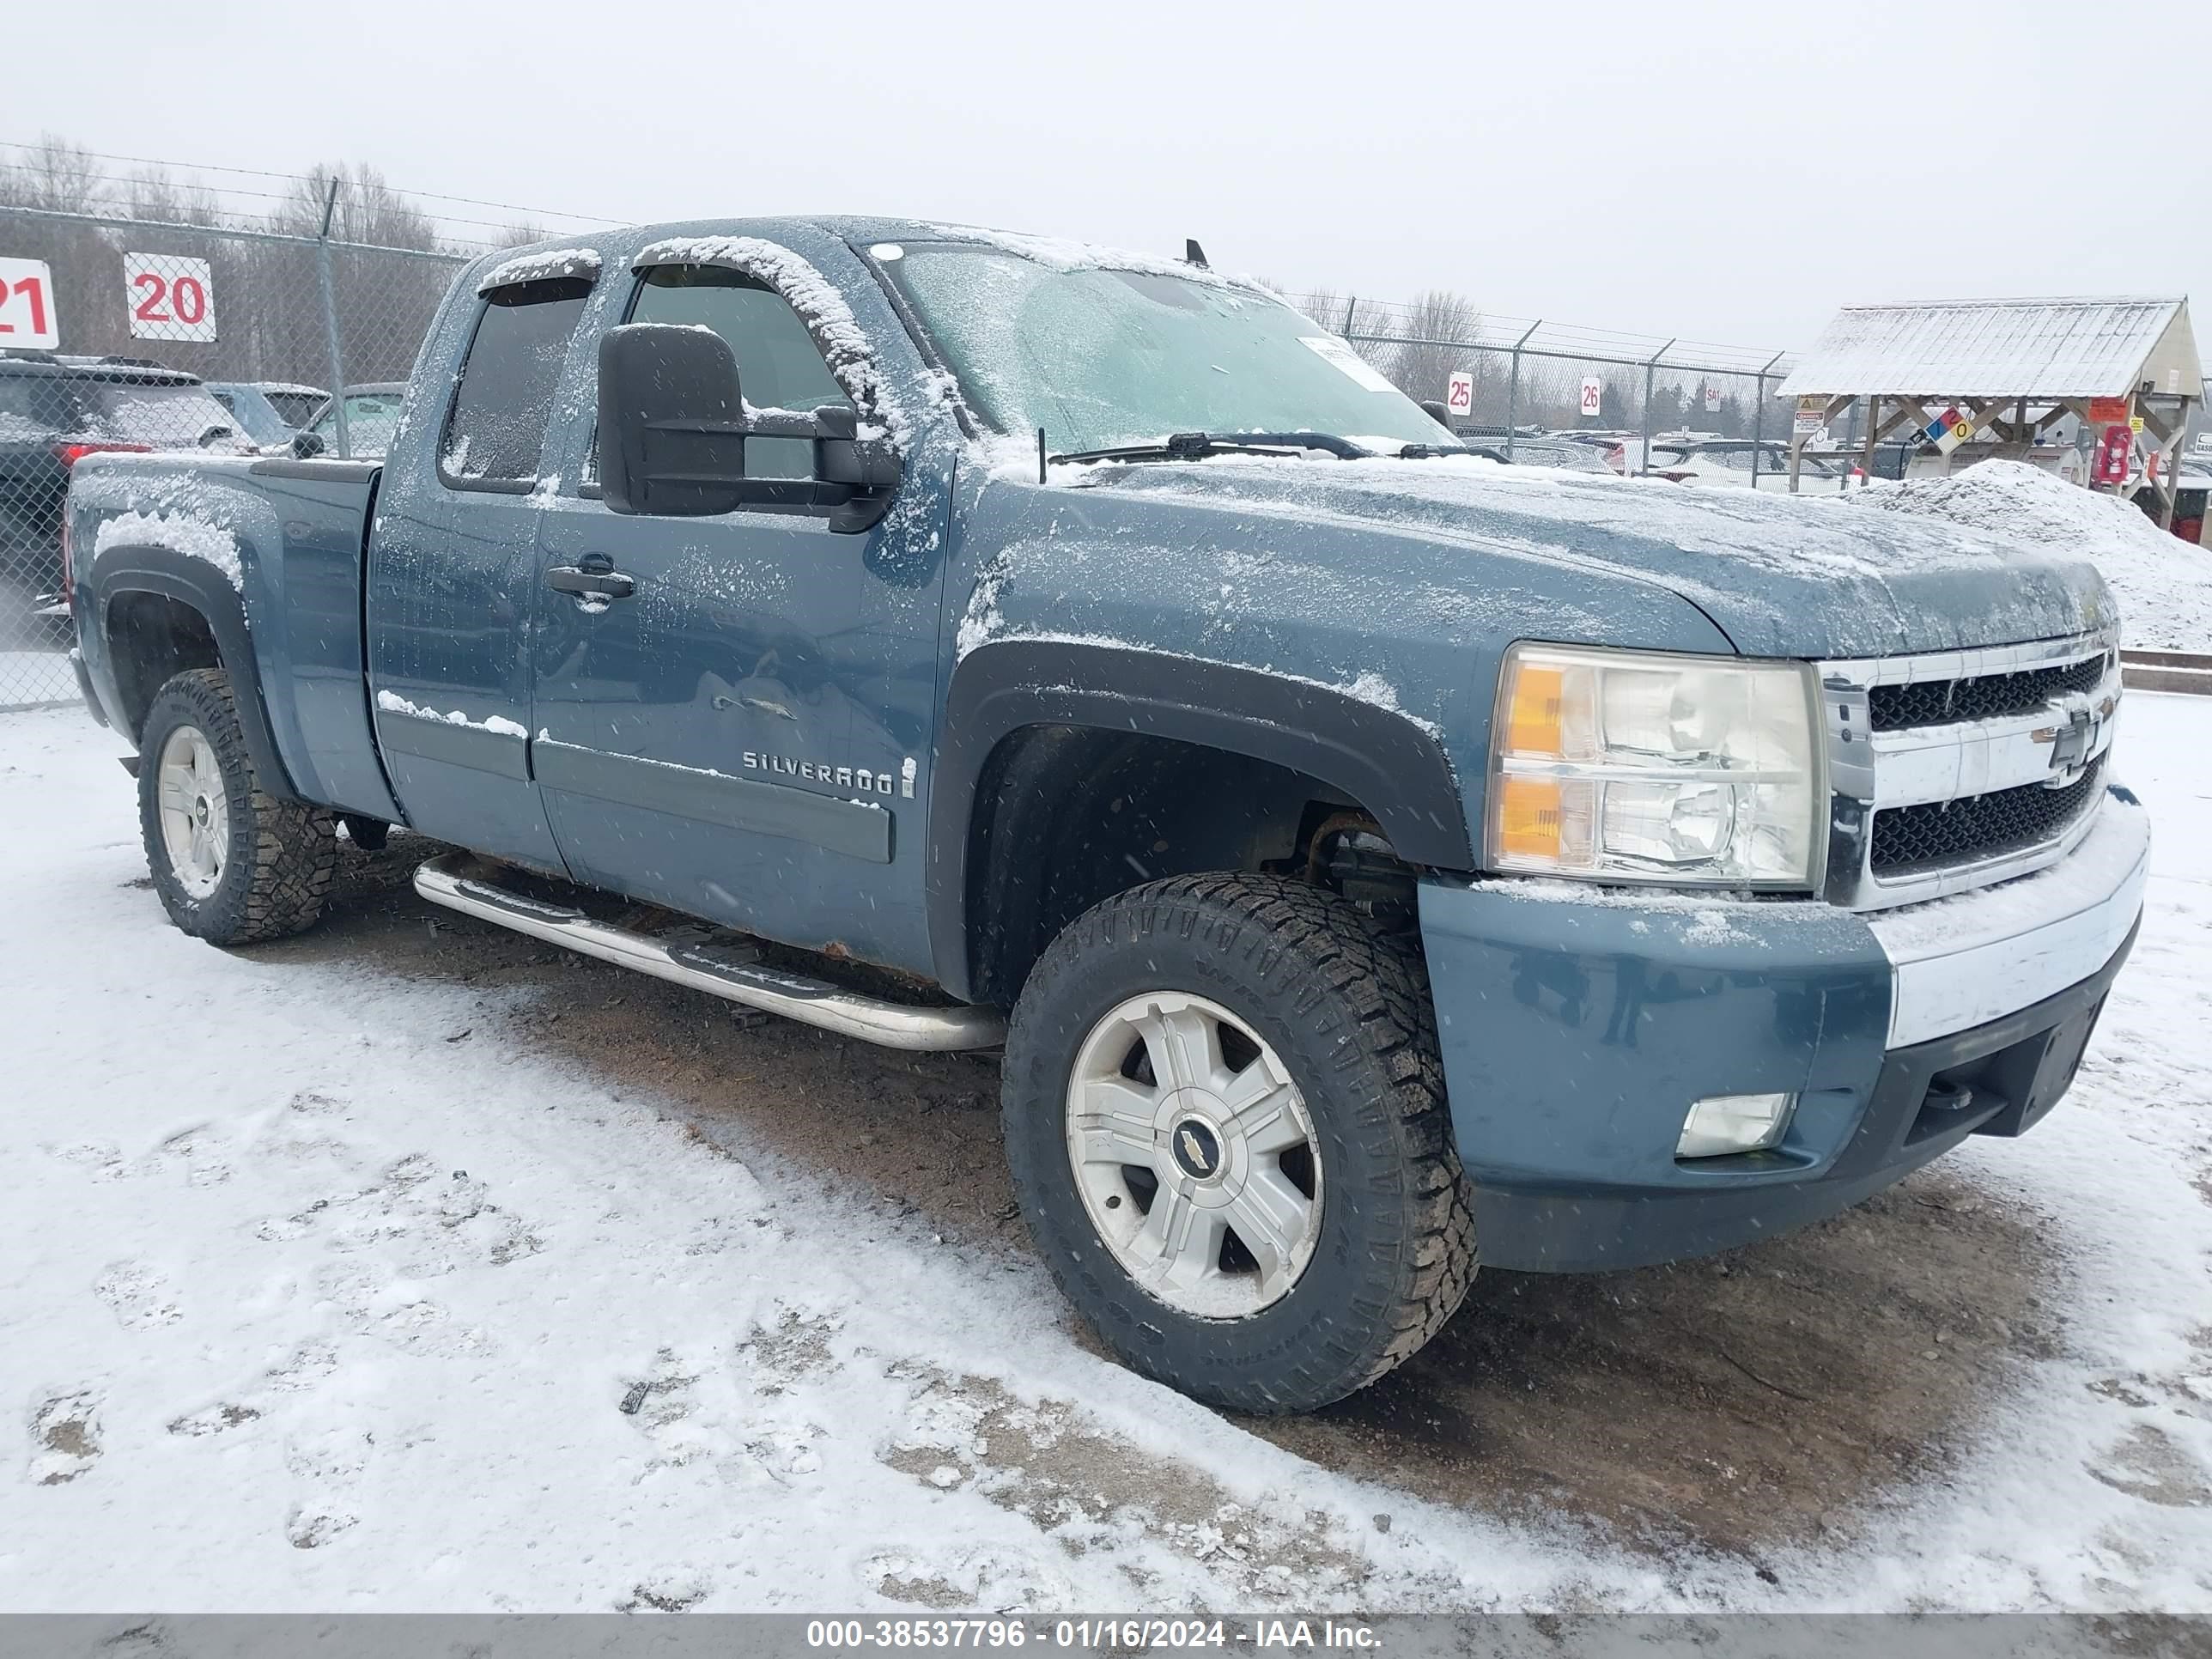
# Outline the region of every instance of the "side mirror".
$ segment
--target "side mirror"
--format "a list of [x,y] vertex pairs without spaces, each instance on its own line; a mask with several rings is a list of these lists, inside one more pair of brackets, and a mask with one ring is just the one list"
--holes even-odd
[[1419,405],[1425,413],[1449,431],[1453,429],[1451,415],[1448,405],[1440,400],[1423,400]]
[[736,360],[726,342],[709,330],[667,325],[636,324],[614,328],[600,342],[599,384],[599,480],[605,505],[617,513],[706,517],[729,512],[743,500],[744,417]]
[[318,433],[304,430],[295,434],[290,441],[289,448],[295,457],[301,459],[318,459],[325,453],[326,447],[325,441]]
[[[840,534],[865,532],[882,520],[901,477],[899,455],[885,438],[860,435],[857,413],[849,406],[828,405],[806,415],[776,410],[747,410],[740,395],[738,364],[726,340],[705,328],[632,324],[611,330],[600,343],[599,482],[607,507],[621,514],[710,517],[744,506],[830,509],[829,529]],[[815,462],[812,477],[747,477],[743,449],[747,437],[811,440]]]

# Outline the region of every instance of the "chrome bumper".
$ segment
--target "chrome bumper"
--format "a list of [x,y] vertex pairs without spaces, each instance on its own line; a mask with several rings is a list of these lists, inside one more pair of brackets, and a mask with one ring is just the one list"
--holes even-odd
[[1867,915],[1866,922],[1892,962],[1894,977],[1888,1046],[1904,1048],[1997,1019],[2088,978],[2106,963],[2129,936],[2142,909],[2150,848],[2148,814],[2130,793],[2115,787],[2100,805],[2087,834],[2059,862],[2041,871],[1973,892]]

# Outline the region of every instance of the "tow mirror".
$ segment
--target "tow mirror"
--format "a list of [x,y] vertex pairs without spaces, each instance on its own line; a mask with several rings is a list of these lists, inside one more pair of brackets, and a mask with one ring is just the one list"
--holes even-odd
[[[857,412],[849,405],[828,405],[809,413],[746,409],[739,392],[738,366],[726,340],[707,329],[661,325],[629,325],[611,330],[600,343],[599,473],[603,500],[617,513],[707,517],[744,506],[830,508],[828,528],[841,534],[871,530],[883,517],[902,475],[898,453],[884,436],[861,435]],[[815,463],[811,477],[747,477],[743,453],[746,438],[811,441]]]
[[616,513],[702,517],[726,513],[738,506],[743,496],[744,420],[737,362],[726,342],[709,329],[636,323],[615,328],[600,343],[599,386],[599,478],[605,502]]

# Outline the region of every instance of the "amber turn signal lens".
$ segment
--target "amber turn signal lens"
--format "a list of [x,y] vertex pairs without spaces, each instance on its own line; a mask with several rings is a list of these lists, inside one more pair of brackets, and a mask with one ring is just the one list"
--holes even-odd
[[1561,836],[1561,786],[1557,780],[1542,777],[1507,775],[1498,779],[1498,850],[1510,856],[1554,860],[1559,855]]
[[1562,726],[1565,673],[1561,668],[1523,664],[1514,673],[1508,716],[1507,750],[1513,754],[1556,756],[1562,754]]

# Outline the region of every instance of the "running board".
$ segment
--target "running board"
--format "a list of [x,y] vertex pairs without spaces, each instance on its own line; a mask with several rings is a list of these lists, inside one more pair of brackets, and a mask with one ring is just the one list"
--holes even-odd
[[1005,1041],[1005,1020],[995,1011],[976,1006],[915,1006],[872,999],[824,981],[762,963],[743,942],[709,943],[660,939],[597,921],[578,908],[526,896],[462,872],[465,855],[448,855],[421,864],[413,878],[416,892],[432,902],[598,958],[740,1004],[884,1047],[909,1051],[952,1051],[995,1048]]

